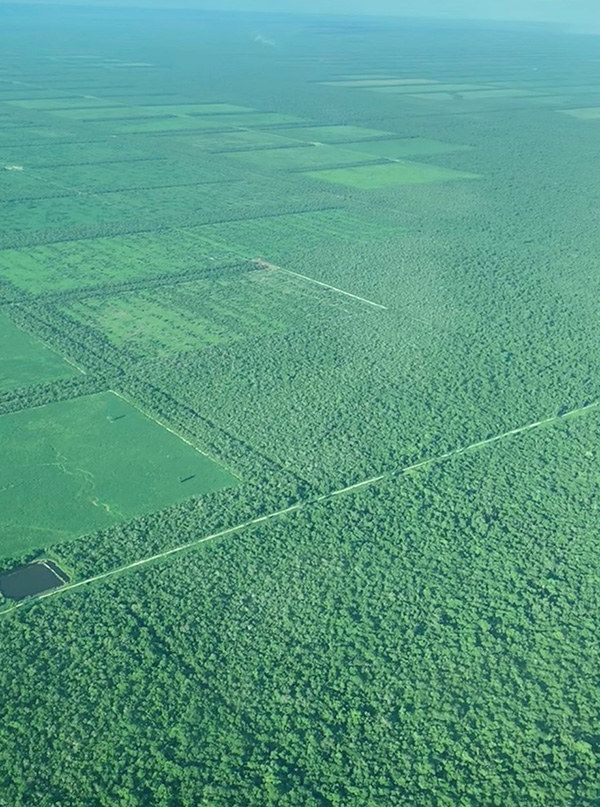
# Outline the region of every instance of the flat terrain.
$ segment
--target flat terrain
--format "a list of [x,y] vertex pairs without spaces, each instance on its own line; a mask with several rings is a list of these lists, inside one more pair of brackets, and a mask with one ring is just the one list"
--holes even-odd
[[3,501],[0,541],[3,556],[15,555],[53,542],[58,536],[62,539],[101,529],[192,496],[234,485],[237,481],[229,473],[115,395],[110,392],[0,417],[0,433],[4,447],[0,478]]
[[227,15],[152,9],[50,9],[0,8],[0,573],[53,559],[69,582],[30,599],[0,601],[0,802],[15,807],[459,807],[598,807],[597,671],[600,375],[598,182],[599,38],[534,26],[462,27],[393,20]]
[[66,362],[63,358],[53,351],[47,348],[37,340],[17,327],[7,317],[0,315],[0,343],[2,347],[0,354],[0,391],[13,389],[43,382],[50,382],[78,374],[78,370]]

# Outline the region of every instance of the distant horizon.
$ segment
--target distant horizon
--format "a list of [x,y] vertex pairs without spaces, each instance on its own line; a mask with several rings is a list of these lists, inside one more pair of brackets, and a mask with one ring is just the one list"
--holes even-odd
[[184,11],[196,10],[214,13],[236,13],[315,16],[328,16],[436,20],[443,22],[478,21],[508,23],[523,23],[559,25],[571,29],[584,25],[587,32],[600,31],[600,14],[595,3],[590,0],[492,0],[458,0],[450,2],[439,0],[424,0],[416,11],[413,3],[408,0],[376,0],[368,4],[363,0],[289,0],[284,8],[273,0],[228,0],[224,6],[215,7],[216,0],[178,0],[174,3],[163,0],[128,0],[124,3],[119,0],[12,0],[3,6],[60,6],[70,8],[144,9]]

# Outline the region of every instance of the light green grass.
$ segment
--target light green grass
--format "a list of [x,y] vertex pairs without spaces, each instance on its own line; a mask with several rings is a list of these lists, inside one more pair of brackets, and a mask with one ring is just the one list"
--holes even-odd
[[60,242],[20,250],[10,249],[0,250],[0,276],[22,289],[35,293],[91,287],[189,270],[202,270],[239,263],[239,258],[216,245],[208,244],[190,232],[180,231],[174,232],[161,232]]
[[367,88],[381,86],[426,85],[438,83],[436,81],[428,79],[421,79],[381,78],[373,77],[371,78],[367,77],[345,80],[330,81],[321,83],[327,86],[348,87]]
[[386,94],[411,94],[415,92],[422,94],[426,94],[442,92],[451,92],[449,93],[479,90],[484,91],[487,87],[484,85],[461,83],[452,84],[436,83],[428,86],[419,87],[406,85],[395,87],[378,87],[366,88],[374,92]]
[[297,141],[292,141],[278,131],[263,131],[254,129],[249,130],[218,132],[208,132],[193,136],[195,140],[189,140],[190,144],[204,151],[213,152],[224,152],[230,150],[253,150],[263,148],[277,148],[298,145]]
[[195,230],[200,237],[224,249],[228,249],[248,258],[264,258],[275,262],[284,261],[293,251],[322,246],[333,246],[337,243],[345,244],[350,240],[368,239],[389,233],[385,226],[376,225],[362,217],[352,214],[345,210],[325,210],[235,221],[200,227]]
[[477,175],[437,166],[408,162],[381,165],[352,167],[309,172],[307,176],[337,184],[364,190],[372,190],[398,186],[467,179],[478,179]]
[[138,357],[154,357],[172,353],[201,350],[207,347],[314,325],[324,316],[344,314],[353,303],[318,286],[276,270],[260,269],[226,279],[203,279],[168,289],[136,291],[110,297],[89,298],[66,305],[64,309],[69,316],[100,331],[112,344]]
[[177,115],[213,115],[255,112],[254,108],[239,105],[223,103],[208,103],[204,104],[200,103],[170,104],[145,104],[144,108],[150,110],[161,110],[161,112]]
[[[185,185],[194,182],[213,181],[222,178],[222,173],[207,161],[190,164],[172,159],[154,157],[148,160],[136,161],[120,161],[86,164],[81,164],[51,167],[47,166],[31,169],[31,173],[43,187],[54,186],[54,194],[57,189],[69,192],[91,192],[129,190],[139,188],[152,188],[164,186]],[[41,196],[50,194],[41,192]],[[18,183],[18,176],[14,181]]]
[[538,94],[533,90],[514,88],[503,88],[499,89],[489,89],[477,91],[464,91],[460,93],[464,98],[470,100],[501,98],[526,98],[529,96],[534,96]]
[[114,107],[66,109],[52,111],[53,115],[59,117],[75,121],[86,121],[109,122],[114,119],[134,119],[170,117],[172,113],[166,111],[166,107],[157,107],[153,109],[146,108],[139,106],[130,106],[122,105]]
[[333,166],[350,165],[362,162],[371,162],[378,158],[371,155],[362,154],[357,151],[352,151],[336,146],[327,145],[313,146],[308,145],[303,147],[293,148],[265,149],[261,150],[230,153],[228,157],[252,168],[271,170],[298,170]]
[[74,98],[48,98],[7,101],[10,105],[24,109],[40,111],[47,111],[52,112],[61,110],[89,108],[93,108],[97,109],[101,108],[114,106],[115,102],[108,99],[94,98],[88,98],[81,96]]
[[5,316],[0,313],[0,391],[25,387],[77,375],[78,371],[60,356],[46,347],[33,337],[17,327]]
[[56,192],[56,187],[50,186],[35,175],[24,166],[16,161],[0,162],[0,200],[8,201],[9,200],[49,196]]
[[469,146],[416,137],[393,140],[385,140],[350,143],[345,146],[347,150],[369,154],[374,157],[384,157],[394,159],[409,156],[444,154],[469,150]]
[[585,107],[587,108],[582,108],[563,110],[560,111],[572,117],[582,120],[600,120],[600,107]]
[[394,136],[394,133],[378,130],[347,125],[336,125],[332,126],[305,127],[289,129],[280,129],[277,133],[292,140],[297,140],[305,142],[311,142],[331,144],[343,143],[356,141],[364,139],[372,139],[380,137],[384,138]]
[[170,132],[176,133],[178,132],[225,129],[236,126],[235,122],[229,123],[229,116],[220,116],[208,117],[199,116],[195,117],[172,117],[157,119],[122,122],[114,126],[113,131],[124,134],[136,134]]
[[236,485],[236,480],[230,473],[114,394],[107,392],[0,417],[0,437],[3,447],[0,463],[0,495],[4,497],[0,522],[0,556],[7,557],[103,528],[164,507],[197,495]]

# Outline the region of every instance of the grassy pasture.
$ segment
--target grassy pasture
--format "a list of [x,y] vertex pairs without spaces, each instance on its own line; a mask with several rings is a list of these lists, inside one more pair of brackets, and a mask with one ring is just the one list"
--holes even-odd
[[230,266],[238,264],[240,259],[218,246],[208,244],[189,231],[172,231],[59,242],[21,250],[11,249],[0,250],[0,276],[22,289],[34,293],[92,287],[193,269],[200,271],[220,266]]
[[377,138],[388,138],[393,137],[394,133],[355,126],[345,125],[326,125],[324,126],[317,126],[278,130],[277,134],[295,140],[333,144],[352,142],[364,139],[369,140]]
[[321,145],[317,146],[308,145],[297,148],[285,148],[229,153],[228,157],[256,169],[271,170],[299,170],[332,166],[350,165],[362,162],[371,162],[378,159],[371,154],[363,154],[345,149],[338,146]]
[[461,91],[461,95],[466,99],[470,100],[502,98],[527,98],[538,94],[533,90],[518,88],[494,88],[492,89],[485,89],[474,91]]
[[375,77],[364,77],[352,79],[321,82],[324,86],[348,87],[371,88],[369,87],[389,86],[422,85],[436,84],[436,81],[429,79],[402,79],[390,77],[379,78]]
[[0,165],[0,201],[6,201],[33,198],[42,198],[60,194],[61,188],[54,183],[47,182],[17,162],[6,162]]
[[224,249],[228,249],[248,258],[261,258],[284,261],[289,254],[297,250],[338,243],[346,243],[350,240],[368,239],[386,232],[386,228],[372,223],[345,210],[339,209],[307,212],[229,222],[200,227],[195,230],[201,238]]
[[71,120],[84,122],[88,121],[101,123],[113,120],[170,117],[173,113],[166,111],[166,107],[146,108],[139,106],[128,106],[124,104],[120,106],[96,108],[80,108],[53,110],[52,114],[59,117]]
[[563,113],[580,120],[600,120],[600,107],[586,107],[584,108],[580,108],[564,110],[559,110]]
[[71,376],[79,373],[76,369],[53,351],[47,348],[35,338],[18,328],[5,316],[0,314],[0,343],[2,347],[0,351],[0,390],[15,389]]
[[198,495],[236,485],[236,480],[230,473],[114,394],[107,392],[0,417],[0,438],[4,447],[0,464],[0,489],[11,492],[10,499],[4,503],[0,531],[0,557],[11,556],[112,525]]
[[355,303],[322,288],[283,272],[265,269],[249,272],[233,278],[203,279],[167,289],[135,291],[110,297],[89,298],[66,305],[63,310],[83,324],[90,324],[105,335],[112,344],[138,357],[151,357],[196,350],[249,338],[283,332],[317,323],[321,317],[344,316]]
[[392,163],[381,165],[362,166],[307,172],[307,176],[336,184],[364,190],[371,190],[397,186],[480,178],[478,175],[442,167],[404,161],[400,163]]
[[67,192],[90,192],[128,190],[139,188],[148,188],[216,181],[222,178],[222,171],[207,162],[191,164],[177,160],[150,156],[146,160],[121,162],[121,161],[53,167],[49,166],[34,169],[36,181],[44,186],[52,185]]
[[172,104],[166,103],[158,104],[150,103],[144,105],[146,109],[153,110],[160,110],[163,112],[175,115],[214,115],[225,114],[248,113],[257,111],[252,108],[240,105],[221,103],[196,103]]
[[96,109],[114,106],[114,102],[109,99],[95,98],[83,96],[75,97],[51,98],[41,98],[7,101],[11,106],[29,110],[55,112],[64,111],[71,109]]
[[200,116],[194,117],[180,116],[182,117],[167,117],[158,119],[122,122],[113,127],[113,131],[123,134],[151,134],[187,132],[188,131],[217,130],[231,128],[235,128],[236,124],[230,121],[230,116],[222,116],[204,117]]
[[204,151],[218,153],[229,151],[256,150],[263,148],[293,147],[298,144],[286,135],[282,135],[279,131],[264,131],[252,129],[254,130],[247,130],[220,132],[213,133],[209,132],[196,136],[190,144]]
[[419,87],[405,85],[397,87],[369,87],[368,89],[374,92],[389,94],[405,94],[409,95],[417,91],[422,94],[444,92],[486,91],[485,85],[462,83],[450,84],[436,83],[427,86]]
[[2,159],[4,163],[10,162],[23,165],[25,170],[33,169],[39,167],[48,167],[99,162],[121,161],[128,159],[147,158],[147,154],[134,143],[117,141],[117,138],[106,141],[86,142],[53,143],[42,146],[31,146],[24,148],[15,145],[2,150]]
[[374,157],[384,157],[394,159],[406,156],[435,155],[465,151],[470,150],[470,146],[445,142],[424,138],[414,138],[360,142],[347,144],[346,149],[355,152],[360,152],[368,154]]

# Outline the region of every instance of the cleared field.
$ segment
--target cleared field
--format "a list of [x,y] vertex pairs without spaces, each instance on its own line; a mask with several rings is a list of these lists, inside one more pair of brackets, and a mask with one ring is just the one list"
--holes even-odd
[[406,185],[451,181],[465,179],[478,179],[479,175],[441,167],[404,161],[400,163],[392,163],[381,165],[362,166],[307,172],[307,176],[329,182],[359,189],[370,190]]
[[230,222],[200,227],[195,230],[201,238],[224,249],[229,249],[247,258],[264,258],[276,261],[282,259],[296,250],[319,246],[371,238],[386,233],[386,227],[379,225],[340,209],[308,212]]
[[17,327],[5,316],[0,313],[0,343],[2,347],[0,351],[0,391],[19,388],[41,383],[48,382],[78,374],[77,370],[60,356],[53,351],[47,348],[36,339]]
[[49,185],[17,163],[7,162],[0,165],[0,200],[5,201],[30,198],[55,196],[59,190],[55,185]]
[[138,106],[132,107],[123,105],[116,107],[60,109],[51,112],[55,116],[75,121],[92,121],[100,123],[123,119],[134,119],[169,117],[174,113],[166,111],[166,107],[158,107],[151,109]]
[[4,447],[0,464],[0,489],[5,497],[0,525],[0,556],[5,557],[19,554],[58,540],[67,540],[158,509],[197,495],[236,485],[236,479],[222,467],[112,393],[108,392],[0,417],[0,438]]
[[230,153],[228,157],[254,168],[272,170],[299,170],[332,166],[350,165],[362,162],[372,162],[376,157],[355,152],[335,146],[327,145],[308,145],[301,147],[293,148],[266,149],[254,151],[247,151]]
[[474,91],[460,91],[464,98],[472,100],[482,99],[505,98],[524,98],[537,95],[536,91],[532,90],[516,88],[503,88],[501,89],[489,89]]
[[559,110],[563,113],[575,118],[582,120],[600,120],[600,107],[587,107],[585,108],[581,108],[565,110]]
[[192,129],[219,129],[253,127],[281,125],[306,122],[301,118],[278,113],[245,112],[244,113],[213,115],[213,116],[201,114],[176,117],[165,117],[165,119],[132,121],[121,124],[114,130],[123,133],[136,133],[170,131]]
[[7,101],[12,106],[28,110],[45,111],[49,111],[53,112],[71,109],[98,108],[109,107],[114,106],[114,101],[107,99],[97,98],[89,96],[79,96],[75,97],[51,98],[43,98]]
[[283,129],[277,130],[279,135],[295,140],[333,144],[351,142],[365,139],[386,138],[395,137],[394,133],[348,125],[335,125],[333,126],[317,126],[296,128],[287,130]]
[[208,132],[195,136],[194,140],[190,141],[193,146],[209,152],[217,153],[238,150],[257,150],[261,148],[269,148],[294,147],[298,145],[299,138],[295,140],[286,134],[280,134],[280,132],[255,130],[222,131],[217,133]]
[[240,105],[221,103],[195,103],[175,104],[163,103],[162,104],[146,103],[144,109],[153,110],[159,110],[175,115],[212,115],[257,112],[252,108]]
[[367,88],[371,87],[384,86],[422,85],[435,84],[439,82],[429,79],[409,79],[367,77],[348,80],[321,82],[325,86],[350,87],[363,87]]
[[452,153],[470,150],[470,146],[445,142],[423,138],[414,137],[395,140],[387,140],[349,143],[346,148],[355,152],[362,152],[377,157],[384,157],[392,159],[408,156],[430,155]]
[[161,232],[61,242],[20,250],[10,249],[0,250],[0,277],[27,291],[34,293],[92,287],[189,270],[201,271],[219,266],[229,266],[239,264],[239,258],[216,245],[208,244],[189,231]]
[[[212,182],[220,180],[223,176],[222,171],[206,162],[191,164],[165,158],[149,157],[143,160],[123,162],[119,161],[87,164],[79,164],[63,167],[39,167],[32,170],[36,183],[49,184],[63,190],[67,193],[80,191],[85,192],[114,191],[190,184],[194,182]],[[13,183],[18,184],[18,176]]]
[[355,304],[329,291],[277,270],[262,269],[249,272],[233,278],[199,280],[159,291],[146,290],[99,298],[90,298],[67,305],[63,308],[69,316],[100,331],[116,347],[123,348],[136,357],[149,357],[198,350],[214,345],[224,344],[254,337],[284,332],[316,323],[323,317],[344,316],[351,312]]
[[461,83],[453,84],[436,83],[425,87],[404,86],[400,87],[373,87],[367,88],[374,92],[394,94],[413,94],[417,88],[419,93],[426,94],[440,92],[448,92],[483,91],[487,89],[485,85]]
[[86,142],[53,143],[37,146],[19,147],[18,145],[7,147],[2,150],[2,160],[6,163],[10,162],[22,165],[26,171],[40,167],[48,167],[103,162],[133,160],[147,158],[147,154],[135,144],[112,139],[108,141]]
[[114,127],[113,131],[123,134],[167,133],[171,132],[176,133],[180,131],[185,132],[189,130],[196,131],[206,130],[210,131],[231,128],[235,128],[237,124],[229,122],[230,116],[222,116],[221,120],[218,116],[208,117],[196,116],[198,117],[181,116],[179,117],[169,117],[146,120],[122,122]]
[[133,217],[134,213],[127,205],[122,204],[116,199],[109,202],[96,197],[79,195],[56,198],[41,198],[16,200],[4,204],[2,214],[2,232],[0,232],[0,244],[3,244],[3,237],[16,232],[32,232],[46,230],[55,230],[64,233],[65,228],[124,220]]

